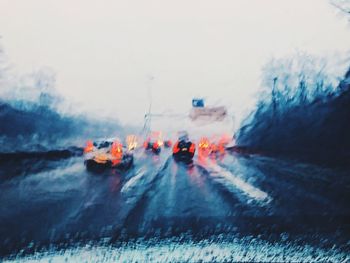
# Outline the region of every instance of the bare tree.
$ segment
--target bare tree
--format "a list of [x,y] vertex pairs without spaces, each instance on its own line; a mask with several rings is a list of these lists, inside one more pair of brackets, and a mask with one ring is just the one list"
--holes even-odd
[[330,0],[331,4],[336,8],[342,13],[348,16],[350,21],[350,0]]

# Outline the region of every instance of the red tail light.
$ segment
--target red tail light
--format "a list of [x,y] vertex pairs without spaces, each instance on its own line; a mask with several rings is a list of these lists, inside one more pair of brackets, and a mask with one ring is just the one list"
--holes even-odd
[[147,149],[149,144],[150,139],[148,138],[144,141],[143,145],[145,149]]
[[120,142],[116,141],[114,142],[113,143],[111,147],[111,154],[116,157],[119,158],[122,156],[123,152],[122,148],[122,144]]
[[189,152],[194,153],[195,151],[195,145],[196,144],[192,143],[189,149]]
[[154,150],[155,149],[158,149],[160,146],[158,142],[155,142],[153,145]]
[[180,150],[178,146],[178,143],[180,142],[177,141],[174,146],[173,149],[173,153],[175,154],[179,152]]
[[210,144],[209,140],[205,137],[204,137],[200,139],[198,146],[200,149],[208,149]]
[[84,153],[87,153],[93,151],[94,145],[93,147],[93,142],[90,140],[88,140],[86,144],[86,147],[84,149]]

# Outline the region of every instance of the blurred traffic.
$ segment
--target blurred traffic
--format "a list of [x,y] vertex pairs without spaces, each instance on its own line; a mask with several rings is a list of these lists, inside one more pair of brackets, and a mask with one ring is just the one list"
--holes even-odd
[[[154,118],[164,118],[167,126],[175,124],[171,119],[172,115],[152,114],[150,111],[145,117],[145,121],[144,130],[138,134],[127,134],[125,138],[115,137],[108,139],[101,139],[96,141],[88,140],[84,149],[84,162],[88,170],[95,171],[100,171],[109,168],[123,170],[127,170],[133,166],[134,158],[134,153],[143,151],[149,154],[161,155],[160,154],[170,155],[170,151],[163,151],[172,148],[172,158],[177,162],[181,162],[187,164],[191,164],[196,155],[203,163],[203,159],[210,157],[211,159],[219,157],[225,154],[227,150],[234,146],[234,137],[232,128],[229,123],[228,130],[232,133],[222,132],[218,128],[218,123],[223,123],[229,118],[227,110],[224,106],[209,107],[205,106],[204,99],[193,98],[192,103],[192,108],[186,118],[181,119],[181,127],[185,126],[183,120],[187,119],[199,129],[192,130],[190,133],[184,129],[177,131],[171,131],[167,132],[154,129]],[[212,126],[210,130],[208,124]],[[151,124],[152,119],[153,127]]]
[[113,138],[95,141],[87,140],[84,150],[84,162],[88,170],[95,171],[101,171],[107,168],[113,169],[126,170],[133,166],[135,152],[145,152],[146,154],[157,155],[163,154],[166,155],[172,155],[175,161],[187,164],[191,164],[196,156],[201,159],[206,158],[216,158],[221,156],[231,149],[234,144],[234,139],[225,134],[220,137],[214,137],[210,139],[207,137],[202,137],[198,140],[192,140],[186,131],[179,131],[177,138],[172,138],[165,136],[161,131],[152,131],[147,137],[143,138],[134,134],[128,135],[123,139]]

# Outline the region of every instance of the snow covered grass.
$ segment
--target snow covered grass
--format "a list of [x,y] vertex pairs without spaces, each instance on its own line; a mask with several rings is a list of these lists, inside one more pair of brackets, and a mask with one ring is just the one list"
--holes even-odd
[[256,262],[340,262],[348,262],[350,258],[349,254],[334,248],[330,249],[325,249],[317,248],[307,245],[299,246],[287,242],[277,243],[271,243],[261,240],[248,237],[242,239],[234,238],[227,241],[215,241],[205,240],[197,242],[191,241],[181,241],[181,238],[164,240],[159,242],[139,240],[132,242],[124,243],[117,247],[102,245],[89,245],[63,250],[54,250],[38,253],[25,257],[17,256],[10,260],[5,260],[5,262],[76,262],[200,262],[239,262],[243,261]]

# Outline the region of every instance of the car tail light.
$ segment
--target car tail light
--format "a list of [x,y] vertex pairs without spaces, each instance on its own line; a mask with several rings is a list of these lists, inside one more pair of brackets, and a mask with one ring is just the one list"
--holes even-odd
[[86,147],[84,149],[84,153],[87,153],[93,151],[94,146],[92,141],[90,140],[89,139],[86,143]]
[[198,147],[201,149],[205,149],[209,148],[209,145],[210,143],[208,139],[204,137],[205,138],[201,138],[198,144]]
[[144,141],[143,145],[145,149],[147,149],[149,144],[149,141],[151,140],[148,139]]
[[180,150],[178,146],[179,142],[177,141],[174,146],[173,149],[173,153],[175,154],[179,152]]
[[160,146],[158,142],[154,142],[156,143],[153,143],[153,147],[154,149],[158,149]]
[[192,143],[189,149],[189,152],[194,153],[195,151],[195,145],[196,144]]
[[217,145],[213,143],[212,143],[210,147],[212,152],[216,152],[218,149]]
[[122,154],[123,154],[122,145],[119,141],[116,141],[112,143],[111,149],[111,153],[114,157],[121,158]]

